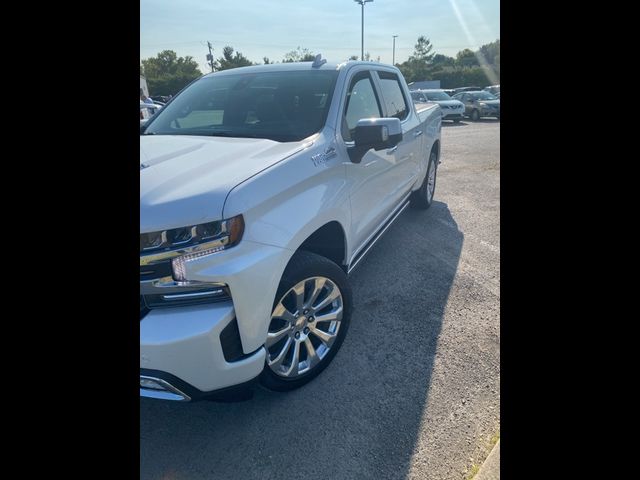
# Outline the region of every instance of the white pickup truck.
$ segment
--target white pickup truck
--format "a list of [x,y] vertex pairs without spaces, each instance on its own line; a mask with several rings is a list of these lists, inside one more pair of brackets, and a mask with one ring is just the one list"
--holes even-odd
[[425,210],[432,204],[440,155],[441,114],[439,105],[414,105],[402,74],[395,67],[369,62],[327,63],[318,56],[314,62],[254,66],[207,74],[188,86],[140,129],[140,396],[172,400],[224,399],[251,386],[256,379],[269,389],[283,391],[300,387],[319,374],[332,360],[347,334],[353,301],[347,276],[408,204]]

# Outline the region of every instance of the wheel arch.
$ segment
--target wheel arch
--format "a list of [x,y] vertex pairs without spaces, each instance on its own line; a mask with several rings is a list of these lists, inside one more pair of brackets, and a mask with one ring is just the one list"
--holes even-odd
[[302,242],[296,251],[302,250],[317,254],[326,258],[332,261],[346,271],[347,240],[345,231],[342,225],[336,220],[332,220],[319,227]]
[[431,150],[430,155],[431,153],[431,152],[435,151],[438,162],[440,159],[440,139],[436,139],[433,144]]

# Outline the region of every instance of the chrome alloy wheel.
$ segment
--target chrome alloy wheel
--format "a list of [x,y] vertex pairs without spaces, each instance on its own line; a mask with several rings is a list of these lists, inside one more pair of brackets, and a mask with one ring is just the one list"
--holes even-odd
[[302,280],[285,293],[274,308],[265,345],[267,352],[266,362],[272,371],[279,376],[292,379],[308,372],[321,362],[328,353],[337,337],[343,314],[343,299],[339,287],[328,278],[317,276]]

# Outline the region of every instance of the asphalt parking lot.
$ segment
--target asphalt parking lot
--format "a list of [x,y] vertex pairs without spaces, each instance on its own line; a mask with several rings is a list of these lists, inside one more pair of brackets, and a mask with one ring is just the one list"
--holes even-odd
[[500,121],[485,119],[479,122],[442,123],[442,162],[438,172],[435,202],[427,212],[407,209],[350,277],[354,291],[354,310],[349,333],[334,361],[318,378],[298,391],[279,394],[258,389],[252,401],[232,404],[205,402],[183,404],[140,399],[140,479],[398,479],[461,480],[472,463],[480,463],[488,453],[490,438],[499,430],[500,280]]

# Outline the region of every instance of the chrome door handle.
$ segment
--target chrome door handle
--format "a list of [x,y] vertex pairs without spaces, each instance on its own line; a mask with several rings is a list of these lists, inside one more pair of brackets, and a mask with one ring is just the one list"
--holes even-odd
[[420,131],[415,131],[414,133],[414,137],[416,137],[420,136],[423,132],[423,131],[418,130]]
[[395,152],[397,150],[398,146],[397,145],[391,148],[386,151],[387,154],[391,154]]

